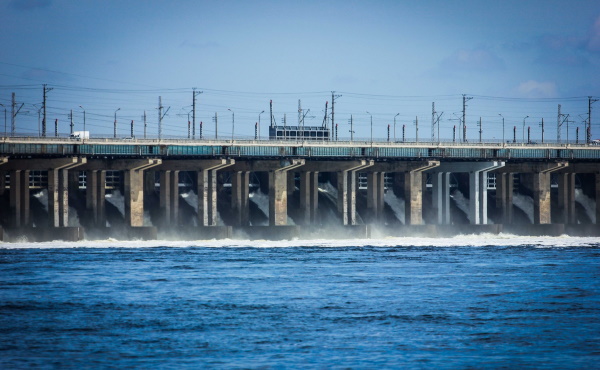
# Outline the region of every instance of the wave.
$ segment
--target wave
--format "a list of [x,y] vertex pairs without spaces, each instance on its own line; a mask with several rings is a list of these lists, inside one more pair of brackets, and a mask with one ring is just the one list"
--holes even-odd
[[555,248],[578,247],[600,247],[600,240],[596,237],[584,237],[560,236],[556,237],[542,236],[519,236],[511,234],[501,233],[499,234],[478,234],[460,235],[450,238],[396,237],[373,239],[353,239],[341,240],[313,239],[309,240],[301,239],[285,241],[249,240],[233,240],[229,239],[217,240],[169,241],[162,240],[148,241],[121,241],[113,239],[72,242],[57,241],[36,243],[26,242],[8,243],[0,242],[0,249],[35,249],[90,248],[161,248],[165,247],[184,248],[202,247],[207,248],[287,248],[304,247],[327,248],[366,248],[423,247],[437,247],[441,248],[454,247],[518,247]]

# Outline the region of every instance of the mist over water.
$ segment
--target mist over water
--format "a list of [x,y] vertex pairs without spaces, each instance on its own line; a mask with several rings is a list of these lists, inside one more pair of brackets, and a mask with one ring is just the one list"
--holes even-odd
[[390,238],[370,240],[250,241],[118,242],[113,240],[71,243],[0,243],[0,368],[47,367],[121,367],[316,368],[592,368],[600,358],[598,335],[600,331],[600,248],[597,238],[547,237],[521,237],[502,235],[465,235],[447,239],[421,238]]

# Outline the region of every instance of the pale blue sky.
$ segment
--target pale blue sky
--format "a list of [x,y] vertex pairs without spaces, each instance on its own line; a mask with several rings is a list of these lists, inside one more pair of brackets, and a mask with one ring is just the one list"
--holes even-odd
[[[434,100],[442,115],[441,137],[451,138],[452,119],[462,108],[462,93],[473,97],[467,109],[468,138],[475,139],[478,135],[475,122],[482,116],[485,138],[502,138],[500,112],[506,117],[505,137],[512,136],[512,126],[517,125],[520,140],[523,117],[535,137],[539,137],[541,117],[546,121],[546,138],[556,138],[557,104],[572,118],[570,138],[587,113],[587,96],[600,97],[600,2],[588,1],[265,1],[116,1],[4,0],[0,4],[0,103],[9,105],[11,92],[17,92],[17,101],[26,103],[17,119],[17,132],[38,133],[36,104],[41,103],[43,82],[54,88],[48,95],[48,120],[52,134],[54,119],[59,118],[59,131],[68,132],[67,113],[73,108],[76,130],[81,130],[81,104],[88,113],[88,129],[94,134],[112,134],[114,112],[118,107],[119,135],[128,136],[130,120],[135,120],[137,137],[141,135],[140,116],[147,110],[150,134],[156,135],[158,95],[163,97],[163,105],[172,107],[164,121],[164,133],[184,136],[193,86],[205,92],[198,99],[197,121],[203,121],[205,136],[214,135],[213,115],[218,111],[220,135],[231,135],[231,108],[236,114],[236,134],[251,136],[260,111],[268,111],[269,99],[273,99],[278,123],[286,113],[289,126],[296,123],[298,99],[316,117],[306,123],[320,126],[332,89],[342,96],[336,100],[336,121],[340,126],[340,137],[348,137],[348,120],[353,114],[357,137],[369,137],[369,111],[373,114],[376,137],[384,138],[396,112],[399,136],[401,124],[407,125],[407,136],[415,137],[414,117],[419,117],[419,137],[430,138],[431,104]],[[600,134],[600,101],[593,117],[594,137]],[[268,120],[267,112],[261,116],[264,135]]]

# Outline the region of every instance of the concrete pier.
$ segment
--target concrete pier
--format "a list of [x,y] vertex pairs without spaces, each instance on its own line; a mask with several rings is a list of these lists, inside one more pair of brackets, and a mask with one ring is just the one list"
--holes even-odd
[[429,171],[433,173],[433,203],[436,210],[437,220],[438,224],[451,224],[450,213],[449,177],[450,173],[468,173],[469,177],[469,222],[474,225],[487,224],[487,186],[488,172],[495,170],[504,166],[504,162],[491,161],[489,162],[446,162],[435,168]]

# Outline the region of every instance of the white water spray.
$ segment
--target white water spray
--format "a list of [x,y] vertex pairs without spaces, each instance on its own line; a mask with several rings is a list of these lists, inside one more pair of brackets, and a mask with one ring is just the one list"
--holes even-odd
[[524,195],[517,193],[513,193],[513,204],[520,209],[525,213],[532,224],[533,224],[533,211],[534,213],[533,199],[532,197]]
[[47,189],[44,189],[34,194],[34,197],[38,199],[38,200],[42,205],[45,211],[48,212],[48,194]]
[[465,214],[467,219],[468,219],[470,223],[469,200],[470,199],[466,199],[462,193],[457,189],[456,189],[451,193],[451,197],[454,201],[457,207]]
[[[269,218],[269,196],[265,194],[259,189],[254,192],[249,194],[249,200],[256,204],[261,211]],[[287,225],[295,225],[294,221],[288,216],[287,219]]]
[[585,195],[581,189],[575,189],[575,201],[583,206],[587,215],[592,223],[596,223],[596,203],[597,202]]
[[107,201],[117,208],[124,218],[125,212],[124,198],[123,196],[118,189],[114,189],[112,193],[108,194],[108,192],[105,196],[106,201]]
[[405,201],[403,198],[399,198],[392,192],[394,191],[388,190],[384,195],[384,202],[390,206],[394,213],[397,219],[403,224],[405,224]]

